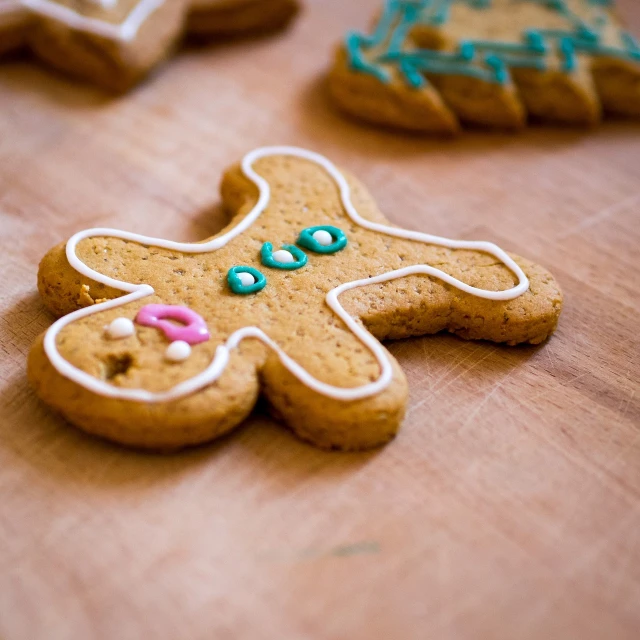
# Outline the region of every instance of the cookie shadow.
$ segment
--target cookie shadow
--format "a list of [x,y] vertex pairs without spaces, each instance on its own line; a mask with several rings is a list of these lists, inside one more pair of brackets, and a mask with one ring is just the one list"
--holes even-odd
[[[321,476],[336,482],[375,462],[386,448],[357,453],[327,452],[303,442],[287,429],[269,417],[263,404],[259,404],[250,417],[230,433],[210,443],[170,453],[148,452],[127,448],[87,434],[74,427],[40,401],[30,387],[25,369],[15,368],[0,392],[0,407],[5,418],[0,425],[0,446],[13,457],[60,486],[116,495],[120,492],[152,490],[159,485],[177,483],[196,474],[216,474],[221,466],[233,473],[246,473],[247,468],[258,477],[264,477],[282,487],[300,486],[312,477]],[[425,361],[432,367],[444,369],[452,362],[463,362],[470,350],[479,351],[474,358],[482,361],[483,376],[496,380],[505,377],[536,354],[540,346],[501,347],[489,342],[469,342],[445,333],[432,336],[385,343],[411,378],[425,370]],[[16,316],[15,322],[32,328],[21,339],[13,341],[15,362],[26,355],[28,344],[53,321],[35,293],[14,306],[20,313],[9,311],[8,316]],[[433,402],[448,403],[445,395],[433,398]],[[417,392],[418,384],[410,383],[410,389]],[[403,446],[401,442],[392,443],[388,447]]]
[[332,148],[351,150],[377,158],[405,157],[412,154],[424,154],[426,145],[448,144],[448,139],[434,139],[400,130],[381,127],[362,122],[340,111],[333,103],[329,94],[327,75],[323,73],[316,76],[301,89],[299,100],[298,119],[298,127],[307,140],[310,147],[317,146],[326,150]]
[[187,223],[186,234],[187,238],[196,242],[210,238],[221,232],[231,221],[231,217],[221,202],[217,202],[212,204],[208,204],[203,207],[190,216]]
[[374,160],[390,160],[415,156],[427,156],[431,153],[445,153],[455,156],[476,155],[490,150],[503,149],[515,152],[528,149],[551,149],[574,145],[588,136],[612,133],[616,135],[624,135],[639,129],[631,120],[615,119],[607,120],[596,129],[573,128],[533,122],[522,131],[512,132],[467,126],[459,136],[451,137],[417,133],[367,123],[342,112],[333,103],[329,94],[327,76],[323,73],[312,79],[300,92],[299,127],[312,144],[317,144],[323,148],[332,147],[365,155]]
[[[85,433],[68,423],[39,400],[29,386],[26,373],[22,371],[13,376],[0,393],[0,406],[9,418],[0,424],[0,446],[40,475],[60,486],[116,495],[120,492],[153,490],[157,485],[181,483],[184,478],[207,474],[216,475],[223,466],[232,476],[236,471],[244,475],[249,468],[256,477],[268,477],[269,482],[284,487],[300,486],[313,477],[319,476],[337,482],[374,463],[385,451],[385,447],[365,452],[330,452],[318,449],[300,440],[286,428],[272,420],[261,405],[240,425],[231,432],[210,443],[174,452],[150,452],[127,448]],[[416,350],[423,351],[422,341],[430,341],[428,360],[432,366],[447,366],[451,360],[461,361],[470,348],[481,350],[479,356],[483,361],[483,375],[496,379],[503,378],[536,354],[540,347],[528,346],[496,349],[496,345],[486,342],[468,342],[446,333],[433,336],[386,343],[403,367],[411,368]],[[433,402],[447,403],[446,397],[434,397]],[[402,446],[401,442],[391,443],[387,447]]]
[[3,310],[2,335],[2,343],[6,354],[10,360],[18,359],[26,353],[37,336],[44,331],[54,322],[55,318],[45,307],[37,291],[34,282],[34,290],[16,301],[11,305]]
[[[385,345],[397,360],[409,379],[410,400],[407,409],[407,423],[414,423],[417,413],[424,411],[424,419],[417,420],[419,424],[427,423],[437,441],[441,424],[429,424],[429,415],[451,415],[451,398],[463,390],[477,394],[478,403],[511,376],[542,354],[548,341],[538,345],[524,344],[510,346],[483,340],[466,340],[444,330],[440,333],[386,343]],[[445,428],[451,428],[450,422]]]
[[83,487],[87,490],[112,493],[177,482],[184,476],[208,472],[217,473],[216,466],[222,465],[232,473],[234,468],[244,475],[249,468],[252,474],[268,475],[270,479],[287,486],[301,483],[311,475],[321,474],[331,477],[352,473],[370,461],[378,452],[352,453],[328,452],[317,449],[301,441],[258,409],[231,432],[209,443],[173,452],[150,452],[125,447],[85,433],[71,425],[41,402],[29,386],[26,373],[21,372],[0,393],[0,406],[11,418],[0,425],[0,445],[5,451],[5,461],[9,450],[23,464],[27,464],[39,474],[63,487]]
[[74,79],[56,70],[42,64],[27,52],[12,56],[7,60],[3,60],[0,66],[0,91],[7,93],[14,93],[28,97],[33,96],[53,102],[65,108],[74,110],[95,109],[103,107],[117,99],[118,95],[109,93],[81,80]]
[[241,49],[243,56],[254,47],[259,48],[276,37],[284,37],[291,31],[295,20],[291,19],[287,24],[265,29],[260,27],[251,28],[235,33],[220,33],[215,35],[207,34],[185,33],[177,49],[178,54],[195,54],[199,52],[216,51],[220,50],[232,53],[237,49]]

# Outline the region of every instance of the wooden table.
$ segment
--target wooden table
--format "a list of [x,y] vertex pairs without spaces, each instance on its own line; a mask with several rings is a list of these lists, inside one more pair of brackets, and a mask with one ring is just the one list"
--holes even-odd
[[[591,133],[537,128],[515,137],[475,132],[453,142],[419,139],[368,129],[342,119],[328,105],[321,77],[334,44],[347,27],[364,27],[377,1],[307,0],[307,12],[284,36],[186,51],[126,99],[116,100],[43,71],[25,60],[0,65],[0,218],[3,259],[1,340],[0,501],[0,636],[2,640],[275,639],[637,639],[640,635],[640,340],[638,279],[640,235],[640,126],[613,122]],[[36,400],[25,379],[25,359],[33,339],[52,322],[34,288],[37,263],[47,248],[85,226],[110,226],[193,241],[215,233],[223,223],[216,190],[221,171],[252,147],[276,142],[317,149],[364,179],[394,223],[442,235],[495,241],[552,269],[564,288],[567,304],[556,336],[539,348],[509,348],[439,335],[390,345],[409,376],[411,395],[406,423],[396,442],[366,455],[326,453],[308,447],[260,413],[220,443],[175,455],[147,455],[121,449],[78,433]],[[640,5],[628,0],[619,2],[639,31]]]

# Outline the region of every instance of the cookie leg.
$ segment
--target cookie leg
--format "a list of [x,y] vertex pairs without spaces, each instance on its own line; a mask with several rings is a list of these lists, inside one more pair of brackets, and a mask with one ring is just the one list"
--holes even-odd
[[321,448],[350,451],[365,450],[385,444],[396,435],[404,416],[408,393],[407,381],[396,360],[387,353],[392,364],[393,372],[391,383],[381,392],[374,396],[358,400],[338,400],[317,392],[305,385],[284,367],[277,357],[271,354],[261,371],[262,390],[276,417],[286,424],[299,437]]

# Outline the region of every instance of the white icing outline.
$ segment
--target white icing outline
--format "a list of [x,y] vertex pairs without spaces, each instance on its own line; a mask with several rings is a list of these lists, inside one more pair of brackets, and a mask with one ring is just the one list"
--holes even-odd
[[[95,18],[87,17],[72,9],[49,0],[6,0],[3,4],[0,0],[0,14],[23,10],[39,15],[55,19],[73,29],[87,32],[116,41],[128,42],[134,39],[143,23],[148,19],[151,14],[164,4],[165,0],[140,0],[120,24],[114,24]],[[106,9],[115,7],[118,0],[94,0],[94,4],[100,5]]]
[[[318,393],[343,401],[360,399],[374,395],[388,386],[392,378],[392,366],[384,348],[372,335],[344,310],[338,299],[344,291],[372,284],[385,282],[410,275],[421,274],[435,277],[467,293],[487,299],[504,301],[516,298],[528,290],[529,282],[523,271],[502,249],[490,242],[453,240],[413,231],[391,227],[362,218],[351,202],[349,184],[331,161],[316,153],[294,147],[276,146],[256,149],[245,156],[241,164],[244,175],[258,187],[259,198],[252,210],[230,231],[205,243],[182,243],[106,228],[88,229],[75,234],[66,244],[66,254],[70,265],[82,275],[110,287],[124,291],[127,295],[75,311],[57,320],[45,334],[44,349],[52,364],[61,375],[97,394],[115,398],[145,402],[167,402],[191,394],[216,381],[225,370],[231,351],[247,338],[257,338],[275,351],[283,365],[304,384]],[[76,246],[81,240],[92,237],[112,237],[147,245],[193,254],[215,251],[248,229],[266,209],[270,199],[270,187],[267,181],[253,170],[255,160],[276,155],[293,156],[313,162],[324,168],[337,184],[344,209],[353,222],[365,228],[388,235],[456,249],[472,249],[489,253],[501,261],[518,279],[518,285],[503,291],[490,291],[473,287],[434,267],[423,265],[410,266],[373,277],[345,283],[329,291],[326,296],[326,303],[354,334],[373,354],[381,369],[380,377],[374,382],[352,388],[336,387],[317,380],[289,356],[259,328],[254,326],[245,327],[232,333],[224,344],[218,346],[213,359],[204,371],[164,392],[156,393],[140,389],[123,389],[104,382],[73,366],[59,354],[55,338],[64,327],[81,318],[135,301],[153,294],[155,289],[147,284],[132,284],[116,280],[95,271],[83,263],[76,255]]]

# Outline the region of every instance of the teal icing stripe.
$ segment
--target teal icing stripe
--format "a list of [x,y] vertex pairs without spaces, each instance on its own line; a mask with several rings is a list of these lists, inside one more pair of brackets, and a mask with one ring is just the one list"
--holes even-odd
[[397,17],[398,11],[401,10],[403,3],[401,0],[388,0],[382,15],[375,31],[371,36],[361,35],[362,43],[368,47],[378,46],[387,38],[390,32],[393,22]]
[[490,55],[477,59],[484,62],[486,66],[471,66],[467,63],[477,55],[470,43],[465,43],[457,53],[446,53],[424,50],[418,52],[396,53],[387,54],[380,59],[384,62],[392,62],[396,63],[410,85],[415,88],[420,88],[428,84],[423,74],[456,75],[462,75],[487,81],[503,84],[507,82],[509,78],[505,65],[495,56]]
[[560,41],[560,51],[564,59],[563,64],[563,71],[569,73],[575,70],[577,62],[574,43],[571,38],[562,38]]
[[442,25],[447,23],[450,16],[450,12],[451,0],[441,0],[439,4],[435,6],[431,14],[430,19],[430,24],[437,25]]
[[400,61],[399,67],[409,85],[416,89],[421,88],[427,85],[426,77],[420,72],[426,70],[425,67],[418,66],[418,64],[406,59]]
[[[633,61],[640,61],[640,44],[629,32],[622,32],[620,35],[624,48],[620,49],[613,47],[598,47],[597,54],[607,56],[628,58]],[[591,53],[595,53],[592,50],[592,45],[578,41],[576,44],[577,49]]]
[[489,49],[493,52],[498,53],[516,53],[526,55],[542,55],[548,52],[548,48],[541,39],[531,42],[530,33],[524,36],[528,41],[524,44],[500,42],[495,42],[484,40],[473,40],[469,41],[476,49]]
[[[579,52],[597,56],[611,56],[635,61],[640,60],[640,43],[625,31],[620,34],[622,44],[621,48],[606,46],[602,43],[602,31],[609,21],[604,10],[614,5],[611,0],[582,0],[601,9],[592,24],[588,24],[572,11],[565,0],[520,0],[541,5],[557,12],[567,20],[567,29],[528,29],[523,32],[521,43],[484,40],[463,41],[455,52],[421,49],[405,49],[411,28],[417,24],[437,27],[447,23],[451,16],[451,9],[454,3],[464,3],[478,11],[489,9],[493,0],[387,0],[380,20],[372,35],[349,33],[345,41],[350,65],[353,70],[371,75],[385,83],[390,82],[394,68],[409,86],[418,89],[428,85],[427,75],[432,74],[462,75],[504,85],[510,81],[509,68],[527,68],[543,71],[548,69],[547,55],[554,52],[560,57],[562,72],[570,73],[576,70]],[[372,55],[373,48],[378,50]]]
[[622,32],[621,37],[623,42],[629,51],[633,51],[635,53],[640,53],[640,44],[634,36],[627,32]]
[[388,41],[387,50],[390,52],[398,52],[402,50],[402,47],[408,35],[411,28],[417,23],[417,19],[419,16],[420,7],[415,5],[407,5],[402,8],[402,14],[399,22],[393,31]]
[[423,61],[435,60],[451,62],[464,62],[473,60],[476,53],[474,43],[466,41],[461,43],[458,51],[452,53],[433,50],[422,49],[413,51],[387,53],[377,58],[383,62],[400,60]]
[[349,34],[346,41],[346,47],[350,66],[353,70],[363,72],[372,75],[385,84],[390,81],[390,74],[383,68],[378,65],[368,62],[362,52],[362,48],[363,42],[360,35],[354,32]]

